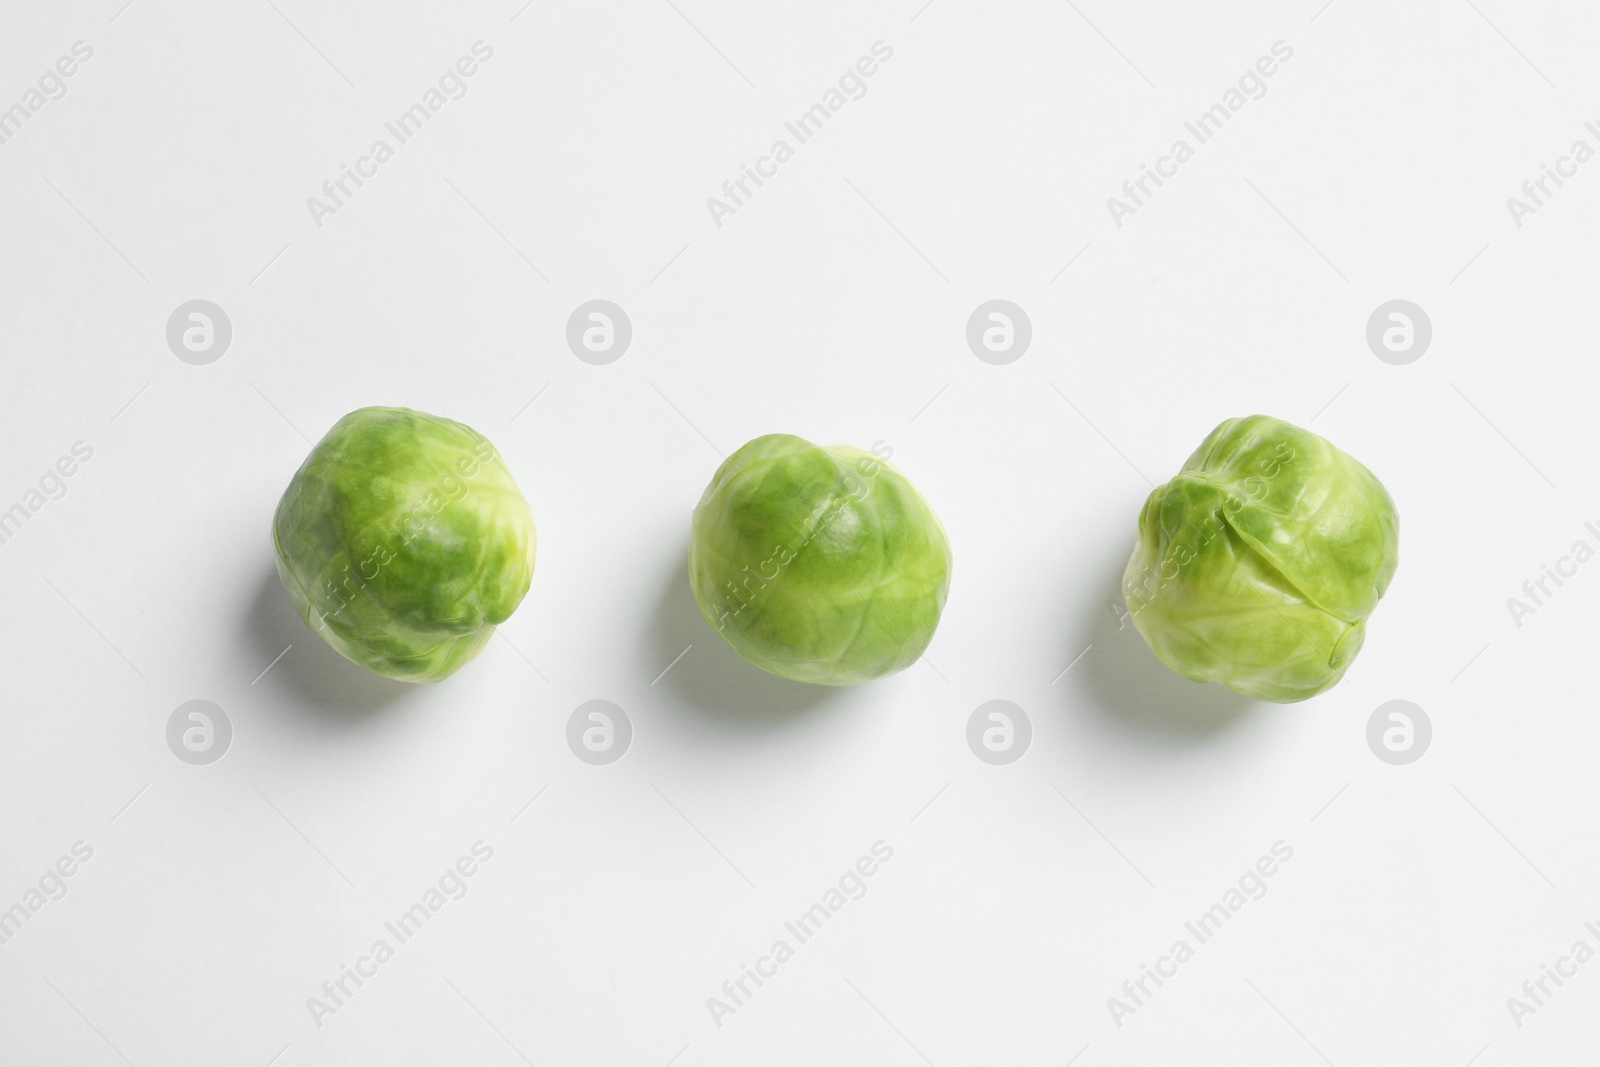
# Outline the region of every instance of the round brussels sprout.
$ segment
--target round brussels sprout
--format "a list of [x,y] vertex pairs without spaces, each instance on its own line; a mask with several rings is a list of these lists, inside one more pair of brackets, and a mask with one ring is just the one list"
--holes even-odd
[[1282,703],[1303,700],[1336,684],[1362,647],[1366,620],[1386,590],[1398,564],[1398,514],[1388,492],[1367,468],[1316,434],[1268,416],[1226,420],[1211,433],[1172,480],[1151,492],[1139,519],[1139,537],[1122,580],[1127,609],[1137,629],[1164,664],[1196,682],[1218,682],[1246,696]]
[[830,685],[853,685],[904,669],[919,659],[934,634],[949,587],[951,552],[942,524],[914,486],[886,459],[892,450],[878,445],[872,453],[849,446],[819,447],[793,435],[773,434],[750,440],[720,466],[694,513],[689,565],[691,584],[703,617],[751,664],[788,679]]
[[473,659],[520,603],[530,584],[535,558],[535,528],[529,506],[491,442],[461,423],[402,408],[368,407],[341,418],[308,456],[278,503],[273,530],[279,576],[307,625],[347,658],[385,676],[408,682],[439,682]]

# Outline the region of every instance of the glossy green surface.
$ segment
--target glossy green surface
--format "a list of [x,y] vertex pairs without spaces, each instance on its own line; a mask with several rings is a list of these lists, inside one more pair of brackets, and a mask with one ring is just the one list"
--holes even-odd
[[1198,682],[1218,682],[1250,697],[1279,702],[1299,701],[1331,687],[1343,676],[1365,639],[1365,622],[1387,589],[1398,562],[1398,515],[1390,495],[1368,469],[1318,435],[1264,415],[1225,421],[1212,432],[1173,479],[1152,492],[1140,515],[1138,540],[1122,580],[1124,596],[1133,622],[1160,659],[1174,670]]
[[917,661],[931,640],[948,592],[951,564],[950,546],[938,518],[904,475],[879,455],[849,446],[820,447],[792,435],[774,434],[750,440],[720,466],[694,513],[689,562],[691,584],[703,617],[749,662],[773,674],[800,681],[833,685],[857,684],[900,670]]
[[466,425],[407,409],[372,407],[355,411],[340,420],[306,458],[279,502],[273,528],[279,575],[304,621],[345,657],[385,676],[408,682],[441,681],[474,658],[526,594],[534,568],[536,534],[529,506],[491,443]]

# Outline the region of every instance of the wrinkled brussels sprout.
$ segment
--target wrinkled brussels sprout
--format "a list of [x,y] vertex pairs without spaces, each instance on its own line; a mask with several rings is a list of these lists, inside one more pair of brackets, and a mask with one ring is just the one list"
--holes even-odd
[[749,662],[773,674],[800,681],[833,685],[854,685],[906,668],[920,657],[934,634],[948,590],[952,557],[944,528],[916,488],[886,459],[892,450],[879,445],[871,452],[848,446],[819,447],[793,435],[773,434],[750,440],[721,465],[694,512],[689,564],[691,584],[703,617]]
[[279,575],[305,622],[343,656],[382,675],[408,682],[439,682],[473,659],[520,603],[530,584],[535,558],[535,528],[529,506],[491,442],[464,424],[402,408],[368,407],[343,417],[313,450],[293,478],[277,507],[273,530]]
[[1363,644],[1366,620],[1386,590],[1397,566],[1398,516],[1390,495],[1367,468],[1317,435],[1273,418],[1255,416],[1227,420],[1213,431],[1172,480],[1151,492],[1139,519],[1139,537],[1122,580],[1127,609],[1138,630],[1165,665],[1197,682],[1218,682],[1246,696],[1291,703],[1313,696],[1338,682]]

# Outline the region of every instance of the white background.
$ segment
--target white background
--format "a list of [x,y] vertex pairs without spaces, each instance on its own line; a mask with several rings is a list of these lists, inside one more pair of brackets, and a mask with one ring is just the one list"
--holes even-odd
[[[77,39],[95,51],[56,99],[0,149],[1,509],[81,439],[94,456],[0,551],[4,745],[0,749],[0,909],[14,904],[79,839],[94,856],[0,951],[0,1063],[9,1064],[1068,1064],[1577,1064],[1599,1035],[1600,962],[1587,965],[1519,1028],[1505,1002],[1600,920],[1595,642],[1600,564],[1589,565],[1518,629],[1505,603],[1599,519],[1594,320],[1600,164],[1591,164],[1518,229],[1504,202],[1600,118],[1599,17],[1575,0],[1176,4],[653,0],[350,4],[257,0],[8,4],[0,37],[0,108],[15,103]],[[1254,704],[1168,673],[1110,610],[1144,496],[1223,418],[1257,412],[1309,425],[1372,467],[1399,503],[1402,565],[1343,684],[1299,706]],[[269,517],[309,445],[351,408],[408,404],[469,423],[497,443],[534,508],[541,540],[532,591],[483,656],[444,685],[404,688],[347,664],[301,625],[273,573]],[[684,575],[689,514],[724,452],[774,430],[866,447],[881,439],[944,519],[956,556],[949,605],[924,663],[852,691],[805,688],[750,669],[699,620]],[[1116,228],[1105,202],[1281,39],[1294,56],[1147,206]],[[467,87],[320,229],[305,204],[480,39],[495,51]],[[306,1004],[480,838],[495,854],[454,900],[319,1029]],[[716,1027],[705,1004],[880,839],[894,859],[735,1015]],[[705,203],[881,39],[893,60],[720,229]],[[1107,1003],[1280,839],[1294,858],[1136,1014],[1114,1023]],[[233,321],[232,347],[209,367],[180,363],[164,341],[167,316],[193,297],[216,301]],[[1389,699],[1416,701],[1434,722],[1433,747],[1413,766],[1385,765],[1366,746],[1367,717]],[[567,716],[597,697],[625,707],[636,736],[621,762],[592,768],[566,748]],[[971,310],[997,296],[1027,309],[1035,340],[1014,365],[980,363],[963,338]],[[635,340],[618,363],[591,367],[566,349],[566,317],[594,297],[626,308]],[[1363,338],[1372,309],[1400,297],[1432,317],[1433,347],[1409,367],[1380,363]],[[166,747],[168,715],[196,697],[224,707],[235,737],[220,763],[189,767]],[[1035,737],[1019,763],[986,766],[964,741],[972,709],[997,697],[1025,708]]]

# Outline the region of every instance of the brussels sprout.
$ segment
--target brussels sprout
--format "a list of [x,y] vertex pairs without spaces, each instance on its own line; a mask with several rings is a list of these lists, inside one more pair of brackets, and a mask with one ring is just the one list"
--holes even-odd
[[402,408],[368,407],[341,418],[308,456],[278,503],[273,530],[279,576],[307,625],[347,658],[382,675],[408,682],[438,682],[455,672],[482,651],[498,625],[512,614],[528,589],[534,567],[536,535],[530,508],[491,442],[464,424]]
[[1313,696],[1338,682],[1362,646],[1366,620],[1386,590],[1398,564],[1398,517],[1393,501],[1377,478],[1364,466],[1317,435],[1267,416],[1226,420],[1211,433],[1172,480],[1151,492],[1139,519],[1139,537],[1122,580],[1127,609],[1137,629],[1164,664],[1196,682],[1218,682],[1246,696],[1291,703]]
[[887,447],[869,452],[849,446],[820,447],[794,436],[774,433],[749,441],[720,466],[694,513],[689,565],[691,584],[703,617],[751,664],[788,679],[830,685],[855,685],[905,668],[918,660],[934,634],[948,591],[952,556],[943,526],[917,490],[887,459]]

